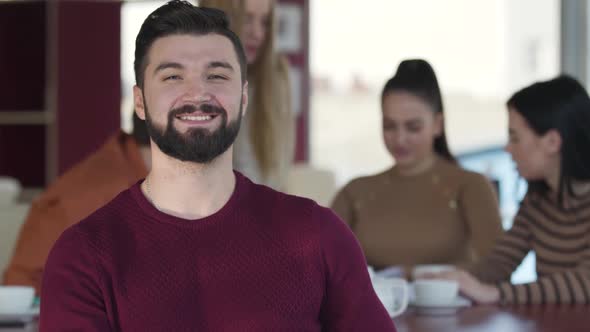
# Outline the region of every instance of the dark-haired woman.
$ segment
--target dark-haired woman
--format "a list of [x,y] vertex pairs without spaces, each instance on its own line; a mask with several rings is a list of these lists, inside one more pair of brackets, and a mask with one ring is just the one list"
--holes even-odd
[[[443,274],[439,276],[458,280],[462,293],[479,303],[499,303],[535,304],[539,303],[590,304],[590,99],[584,87],[570,77],[562,76],[552,80],[536,83],[514,94],[507,103],[509,118],[509,142],[506,149],[511,155],[521,176],[528,181],[528,191],[515,218],[512,228],[500,239],[489,257],[467,272],[461,270]],[[538,279],[534,282],[516,285],[510,284],[510,276],[530,250],[535,252]]]
[[443,121],[443,106],[441,94],[434,70],[425,60],[403,60],[395,74],[386,84],[382,93],[383,138],[386,146],[395,161],[395,165],[381,174],[354,179],[338,193],[332,205],[334,210],[352,229],[361,243],[369,265],[379,269],[391,266],[409,267],[420,264],[448,264],[468,266],[487,254],[502,231],[497,198],[491,183],[484,176],[462,169],[456,162],[447,145]]

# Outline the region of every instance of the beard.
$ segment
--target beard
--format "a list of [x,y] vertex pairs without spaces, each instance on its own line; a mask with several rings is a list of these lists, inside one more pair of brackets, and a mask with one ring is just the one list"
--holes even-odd
[[[145,110],[147,131],[152,140],[159,148],[162,152],[171,157],[181,161],[193,162],[203,164],[209,163],[222,154],[232,145],[236,138],[240,128],[242,116],[242,107],[240,102],[240,109],[236,119],[228,123],[228,118],[226,110],[220,107],[204,104],[198,108],[193,105],[187,105],[171,110],[168,115],[168,120],[164,129],[153,122],[146,105]],[[191,113],[198,110],[203,113],[221,117],[221,124],[218,129],[211,131],[209,129],[197,128],[192,128],[181,134],[174,126],[174,121],[177,115]]]

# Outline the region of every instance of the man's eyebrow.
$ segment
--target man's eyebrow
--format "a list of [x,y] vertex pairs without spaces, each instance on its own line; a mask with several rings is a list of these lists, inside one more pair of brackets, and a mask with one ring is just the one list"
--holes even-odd
[[171,68],[174,69],[182,69],[185,67],[179,63],[173,62],[165,62],[160,64],[155,68],[154,73],[156,73],[163,70]]
[[228,69],[232,71],[234,71],[234,70],[233,66],[229,63],[224,61],[212,61],[214,62],[210,62],[208,66],[209,69],[219,68],[223,68]]

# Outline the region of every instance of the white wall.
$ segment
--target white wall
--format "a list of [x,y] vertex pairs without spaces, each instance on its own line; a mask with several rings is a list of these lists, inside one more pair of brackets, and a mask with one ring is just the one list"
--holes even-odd
[[[393,163],[385,150],[381,139],[379,93],[387,78],[391,77],[400,61],[412,57],[425,58],[434,65],[443,92],[446,110],[446,128],[451,148],[455,153],[505,143],[507,118],[504,104],[508,96],[525,85],[556,75],[559,70],[559,0],[363,0],[311,0],[311,71],[316,83],[322,81],[322,88],[316,85],[312,92],[311,125],[311,152],[312,164],[333,170],[339,183],[362,174],[373,173]],[[355,77],[364,84],[366,89],[351,88]]]

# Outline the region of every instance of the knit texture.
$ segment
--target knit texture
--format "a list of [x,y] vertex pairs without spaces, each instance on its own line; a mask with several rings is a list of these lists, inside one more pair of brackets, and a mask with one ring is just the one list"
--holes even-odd
[[78,224],[65,231],[50,253],[43,281],[40,325],[41,331],[79,330],[84,331],[394,331],[393,323],[373,291],[362,252],[356,240],[345,224],[330,211],[306,199],[287,195],[253,183],[236,172],[236,187],[230,199],[222,209],[208,217],[197,220],[184,220],[160,212],[147,201],[140,189],[140,182],[123,192],[108,204]]
[[369,264],[378,269],[394,266],[403,266],[410,270],[413,266],[423,264],[451,264],[464,267],[474,264],[490,253],[495,242],[502,234],[501,219],[495,192],[489,180],[479,174],[464,170],[455,164],[438,157],[433,167],[424,173],[411,176],[402,175],[396,166],[379,174],[355,179],[345,186],[338,194],[333,202],[332,207],[338,216],[348,223],[360,242]]

